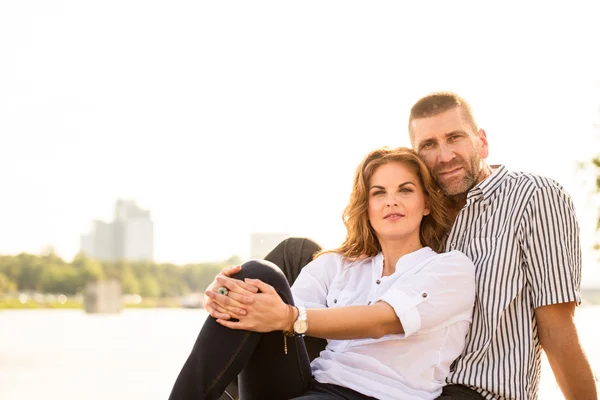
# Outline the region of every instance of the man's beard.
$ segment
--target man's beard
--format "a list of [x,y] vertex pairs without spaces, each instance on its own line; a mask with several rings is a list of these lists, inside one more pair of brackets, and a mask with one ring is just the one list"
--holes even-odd
[[[461,158],[457,158],[451,162],[440,165],[434,169],[432,175],[446,196],[454,196],[466,193],[477,184],[479,175],[481,170],[481,158],[475,153],[468,163]],[[445,183],[440,180],[440,170],[446,171],[454,169],[462,166],[465,175],[458,181],[452,181],[448,183]]]

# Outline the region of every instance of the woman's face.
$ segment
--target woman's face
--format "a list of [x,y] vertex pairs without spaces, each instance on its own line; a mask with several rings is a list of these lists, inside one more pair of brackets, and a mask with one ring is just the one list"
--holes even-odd
[[419,177],[409,168],[399,162],[391,162],[380,166],[376,169],[369,182],[368,207],[368,218],[379,240],[419,240],[420,225],[423,217],[430,213],[428,200],[420,183]]

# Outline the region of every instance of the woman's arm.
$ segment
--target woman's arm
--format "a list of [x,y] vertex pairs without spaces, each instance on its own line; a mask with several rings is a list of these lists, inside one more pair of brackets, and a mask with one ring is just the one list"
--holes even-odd
[[[205,307],[211,316],[217,319],[229,320],[247,314],[247,305],[254,303],[258,288],[242,280],[236,279],[235,275],[241,271],[242,265],[226,268],[218,274],[214,281],[205,292]],[[326,307],[326,298],[329,285],[339,266],[339,258],[337,254],[329,253],[321,256],[307,264],[298,276],[292,289],[294,299],[301,302],[305,307],[316,308]],[[227,298],[221,297],[221,302],[213,300],[220,298],[213,296],[221,286],[229,290]]]
[[[344,340],[366,338],[379,338],[387,334],[403,333],[402,325],[391,306],[384,302],[378,302],[370,306],[352,306],[329,309],[307,309],[308,328],[307,335],[322,338]],[[259,288],[260,293],[254,295],[254,303],[246,306],[247,315],[235,315],[237,322],[224,319],[216,319],[219,323],[233,329],[241,329],[259,332],[282,331],[291,331],[294,323],[298,316],[297,309],[284,303],[274,289],[269,285],[259,280],[247,279],[246,282]],[[223,307],[227,307],[231,300],[226,296],[212,292],[206,294]]]
[[[315,337],[344,340],[366,338],[379,338],[388,334],[400,334],[411,335],[423,329],[436,329],[459,321],[470,320],[475,296],[474,264],[463,254],[456,251],[439,255],[425,266],[417,273],[396,283],[369,306],[349,306],[321,309],[308,308],[307,312],[308,328],[307,334]],[[272,287],[258,280],[246,279],[246,282],[259,288],[260,293],[254,295],[254,302],[246,306],[247,315],[234,315],[240,321],[226,321],[219,318],[218,322],[233,329],[244,329],[253,331],[268,332],[277,330],[290,331],[297,316],[296,309],[283,303],[279,296]],[[210,296],[218,303],[229,307],[231,299],[211,292]]]
[[369,306],[350,306],[327,309],[307,309],[308,328],[307,335],[315,337],[338,340],[344,340],[368,338],[380,338],[388,334],[399,334],[404,333],[402,325],[393,308],[385,302],[381,301]]

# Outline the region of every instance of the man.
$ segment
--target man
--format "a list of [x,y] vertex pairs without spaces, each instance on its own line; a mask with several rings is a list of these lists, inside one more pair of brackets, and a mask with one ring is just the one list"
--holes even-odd
[[[558,184],[550,179],[531,174],[510,172],[503,166],[489,166],[485,161],[488,155],[488,144],[485,131],[478,128],[467,101],[452,93],[435,93],[418,100],[410,111],[409,132],[412,145],[428,166],[449,201],[449,212],[455,222],[448,236],[446,250],[460,250],[472,259],[476,267],[477,294],[472,323],[463,354],[456,360],[440,400],[474,399],[537,399],[541,366],[541,349],[545,351],[559,386],[567,400],[598,399],[592,371],[579,341],[573,317],[575,307],[580,301],[579,293],[581,264],[579,230],[571,198]],[[317,244],[292,238],[276,247],[266,258],[283,268],[291,284],[309,257],[301,263],[291,261],[297,251],[291,247],[300,243],[311,251],[318,249]],[[306,346],[318,355],[320,342],[309,342]],[[239,272],[238,266],[223,272],[227,276]]]
[[467,337],[467,346],[455,364],[441,399],[535,399],[538,391],[542,347],[546,354],[557,381],[566,399],[598,399],[592,371],[579,341],[573,318],[575,307],[580,301],[579,293],[581,264],[579,230],[571,198],[558,184],[550,179],[531,174],[510,172],[503,166],[490,166],[484,161],[488,154],[488,143],[485,131],[477,126],[467,101],[452,93],[434,93],[419,100],[411,109],[409,120],[409,132],[412,145],[428,166],[448,199],[454,223],[448,237],[446,250],[460,250],[472,259],[476,265],[477,293],[472,325]]

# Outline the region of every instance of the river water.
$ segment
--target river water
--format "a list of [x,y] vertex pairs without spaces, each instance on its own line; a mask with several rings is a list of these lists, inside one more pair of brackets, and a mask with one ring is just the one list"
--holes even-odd
[[[0,399],[5,400],[107,400],[166,400],[176,377],[188,354],[207,315],[204,310],[190,309],[155,309],[133,310],[128,309],[117,315],[89,315],[79,310],[38,310],[0,311]],[[577,322],[582,342],[595,371],[600,371],[600,344],[597,339],[600,333],[600,306],[585,306],[578,309]],[[544,363],[540,400],[562,399],[548,365]]]

